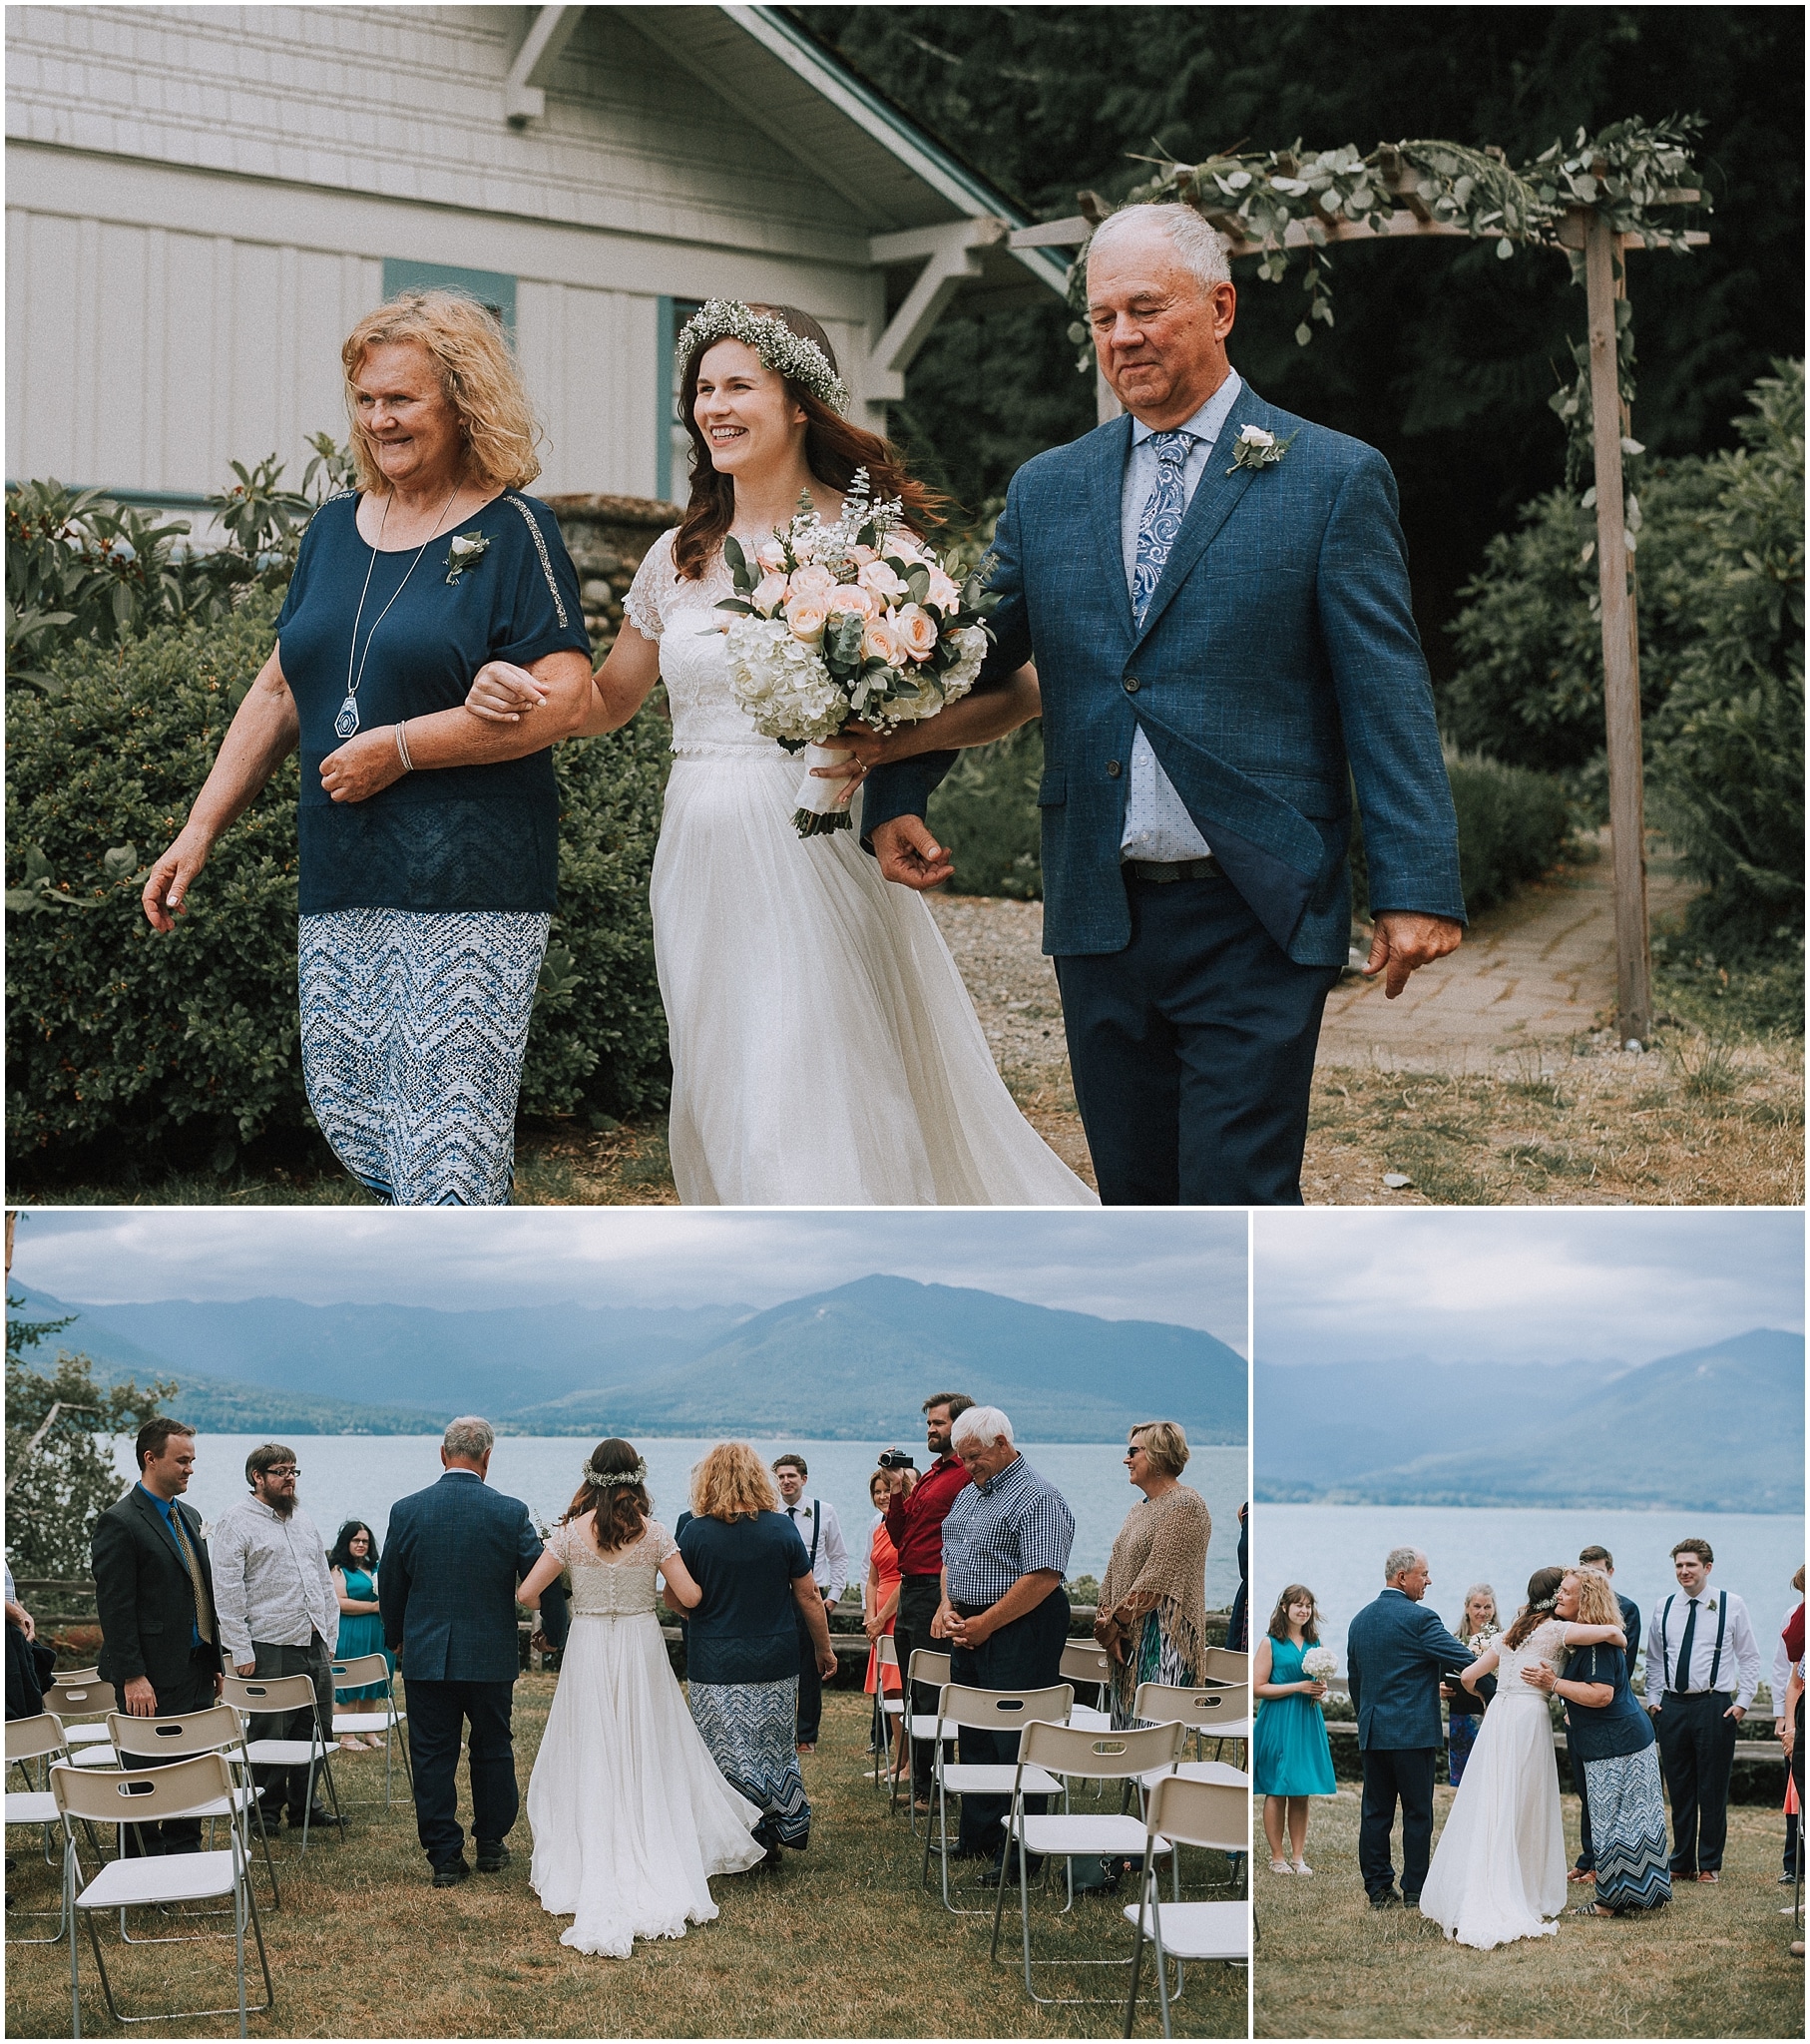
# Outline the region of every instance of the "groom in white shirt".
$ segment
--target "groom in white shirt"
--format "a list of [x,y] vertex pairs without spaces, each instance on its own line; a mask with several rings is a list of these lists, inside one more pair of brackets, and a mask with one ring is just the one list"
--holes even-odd
[[1745,1606],[1738,1594],[1709,1587],[1713,1556],[1709,1542],[1692,1536],[1670,1550],[1678,1587],[1655,1604],[1646,1641],[1645,1706],[1654,1719],[1660,1762],[1672,1808],[1673,1848],[1669,1861],[1673,1878],[1717,1882],[1726,1838],[1726,1806],[1738,1727],[1755,1696],[1760,1674],[1760,1653]]
[[[772,1468],[781,1499],[781,1509],[798,1532],[811,1563],[811,1571],[827,1612],[840,1598],[848,1579],[848,1558],[844,1539],[834,1507],[820,1500],[803,1496],[809,1469],[801,1455],[789,1451],[775,1459]],[[795,1614],[800,1645],[796,1747],[801,1754],[814,1751],[821,1725],[821,1679],[816,1662],[816,1648],[800,1612]]]

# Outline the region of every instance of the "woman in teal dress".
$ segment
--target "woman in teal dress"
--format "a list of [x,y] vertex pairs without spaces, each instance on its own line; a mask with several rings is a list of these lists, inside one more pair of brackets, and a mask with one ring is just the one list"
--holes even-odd
[[[395,1661],[385,1644],[378,1603],[376,1540],[368,1525],[356,1520],[343,1523],[327,1559],[341,1615],[334,1659],[342,1661],[377,1652],[383,1653],[393,1679]],[[373,1684],[335,1690],[335,1710],[380,1718],[386,1712],[384,1685]],[[342,1736],[339,1743],[344,1751],[363,1751],[384,1747],[384,1740],[374,1726],[370,1734]]]
[[[1251,1675],[1257,1707],[1252,1746],[1255,1792],[1264,1795],[1264,1827],[1271,1851],[1270,1868],[1273,1873],[1307,1875],[1313,1871],[1304,1858],[1309,1796],[1336,1794],[1336,1782],[1321,1704],[1327,1686],[1304,1675],[1303,1658],[1318,1643],[1317,1606],[1312,1590],[1296,1583],[1283,1589],[1255,1657]],[[1286,1847],[1292,1843],[1292,1865]]]

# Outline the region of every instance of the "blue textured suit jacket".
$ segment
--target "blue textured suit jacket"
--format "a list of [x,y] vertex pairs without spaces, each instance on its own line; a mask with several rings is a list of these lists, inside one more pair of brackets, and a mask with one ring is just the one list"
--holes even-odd
[[[1371,906],[1464,918],[1455,819],[1425,662],[1414,623],[1393,475],[1375,449],[1271,407],[1244,385],[1219,434],[1140,632],[1133,625],[1121,539],[1122,488],[1133,422],[1125,416],[1027,463],[1014,477],[995,543],[996,643],[982,681],[1035,659],[1042,685],[1045,767],[1041,791],[1046,951],[1058,955],[1117,952],[1130,941],[1129,909],[1118,871],[1133,732],[1138,727],[1231,880],[1275,941],[1299,964],[1344,965],[1350,941],[1350,784],[1363,814]],[[923,807],[956,756],[924,755],[874,771],[865,787],[864,830]],[[1282,461],[1260,472],[1232,467],[1231,448],[1246,423],[1291,442]]]
[[[521,1668],[515,1592],[544,1550],[523,1502],[494,1491],[474,1473],[449,1471],[432,1487],[398,1500],[392,1508],[379,1571],[379,1606],[388,1645],[401,1651],[408,1680],[514,1682]],[[543,1602],[543,1626],[554,1645],[563,1640],[566,1609],[564,1595],[551,1590]]]
[[1469,1650],[1448,1632],[1436,1613],[1395,1589],[1386,1589],[1352,1619],[1347,1636],[1349,1694],[1358,1712],[1360,1750],[1404,1750],[1438,1748],[1442,1743],[1438,1685],[1443,1674],[1460,1675],[1474,1660]]

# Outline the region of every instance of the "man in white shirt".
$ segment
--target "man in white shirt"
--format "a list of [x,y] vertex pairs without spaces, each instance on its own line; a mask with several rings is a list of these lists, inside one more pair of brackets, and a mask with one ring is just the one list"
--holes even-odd
[[[772,1466],[781,1499],[781,1510],[796,1528],[810,1558],[812,1575],[827,1610],[839,1600],[848,1579],[847,1551],[836,1512],[830,1504],[803,1496],[808,1469],[802,1456],[790,1451],[776,1458]],[[821,1680],[816,1661],[816,1649],[801,1614],[795,1613],[799,1642],[799,1682],[796,1736],[797,1752],[814,1752],[821,1725]]]
[[[268,1442],[252,1451],[244,1467],[251,1495],[225,1513],[210,1535],[219,1637],[226,1662],[242,1678],[306,1674],[314,1685],[316,1709],[253,1716],[250,1738],[307,1739],[317,1726],[323,1745],[332,1745],[333,1692],[330,1662],[338,1637],[339,1613],[319,1530],[296,1500],[298,1461],[292,1448]],[[286,1800],[292,1827],[330,1821],[329,1813],[310,1801],[310,1767],[255,1769],[256,1783],[266,1790],[262,1811],[266,1824],[278,1823]]]
[[1737,1594],[1709,1587],[1713,1554],[1708,1542],[1692,1536],[1670,1550],[1678,1587],[1656,1603],[1648,1627],[1645,1668],[1645,1706],[1654,1719],[1660,1762],[1672,1808],[1673,1842],[1670,1865],[1673,1878],[1717,1882],[1726,1838],[1726,1807],[1738,1727],[1758,1690],[1760,1653],[1745,1605]]

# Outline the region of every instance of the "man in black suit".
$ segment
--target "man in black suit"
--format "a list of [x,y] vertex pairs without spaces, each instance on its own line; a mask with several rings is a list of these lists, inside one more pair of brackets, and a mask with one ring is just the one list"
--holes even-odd
[[[1574,1883],[1593,1880],[1594,1860],[1584,1773],[1582,1764],[1574,1764],[1572,1774],[1579,1797],[1581,1817],[1581,1850],[1570,1877]],[[1640,1641],[1641,1613],[1637,1604],[1614,1591],[1626,1640],[1624,1659],[1630,1695]],[[1598,1569],[1612,1581],[1614,1571],[1610,1552],[1597,1544],[1581,1549],[1579,1566]]]
[[[208,1708],[221,1694],[222,1680],[210,1561],[200,1516],[182,1500],[196,1460],[194,1428],[171,1417],[157,1417],[142,1426],[135,1444],[141,1479],[127,1495],[97,1519],[92,1538],[92,1564],[103,1644],[98,1663],[101,1679],[113,1685],[121,1714],[149,1717],[182,1715]],[[200,1819],[167,1819],[161,1823],[129,1826],[127,1851],[151,1854],[200,1850]]]

